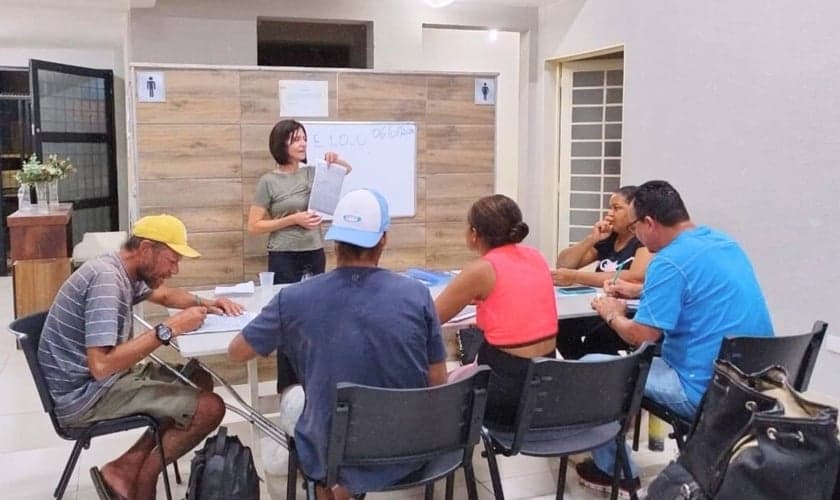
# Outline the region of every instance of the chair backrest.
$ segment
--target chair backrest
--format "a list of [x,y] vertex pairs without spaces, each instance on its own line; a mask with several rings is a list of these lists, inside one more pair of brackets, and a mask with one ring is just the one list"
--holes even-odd
[[728,336],[723,340],[718,358],[730,361],[741,370],[746,373],[754,373],[772,365],[779,365],[786,369],[791,383],[796,390],[803,391],[807,390],[817,357],[827,329],[827,323],[817,320],[810,332],[798,335],[765,337]]
[[45,377],[38,359],[38,351],[41,334],[47,315],[47,310],[16,319],[9,324],[8,328],[17,338],[20,346],[24,354],[44,409],[49,415],[56,431],[61,436],[66,436],[57,420],[54,413],[54,404]]
[[590,424],[594,425],[616,421],[621,422],[622,429],[626,429],[629,416],[638,413],[647,376],[655,348],[653,344],[646,342],[630,355],[595,361],[568,361],[552,359],[536,359],[531,362],[514,424],[515,433],[510,452],[519,453],[524,437],[531,431],[558,429],[563,427]]
[[[434,387],[411,389],[397,389],[379,388],[347,383],[338,383],[328,447],[327,484],[335,484],[340,466],[372,466],[425,460],[462,448],[466,457],[471,455],[473,447],[479,440],[486,400],[490,369],[480,365],[472,375],[455,382]],[[398,439],[385,439],[390,436],[398,436]]]

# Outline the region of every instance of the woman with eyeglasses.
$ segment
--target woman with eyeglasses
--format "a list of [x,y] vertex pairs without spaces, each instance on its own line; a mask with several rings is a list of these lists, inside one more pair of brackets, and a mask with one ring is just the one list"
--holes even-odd
[[[315,172],[314,167],[306,165],[307,134],[304,125],[294,120],[280,120],[272,129],[269,136],[269,150],[276,164],[272,170],[262,175],[258,182],[249,212],[247,227],[249,234],[268,234],[268,271],[274,272],[274,284],[280,284],[298,282],[312,275],[323,274],[326,262],[320,216],[307,210]],[[297,383],[297,378],[289,367],[288,361],[278,358],[278,392],[289,385]],[[339,165],[350,172],[352,167],[334,152],[326,152],[324,159],[329,165]]]
[[477,363],[489,365],[492,370],[489,384],[485,420],[502,427],[511,427],[513,423],[530,360],[537,357],[555,357],[557,318],[556,301],[549,266],[539,250],[521,244],[529,230],[516,203],[506,196],[498,194],[482,198],[474,203],[468,212],[466,236],[466,245],[480,256],[465,266],[436,299],[435,304],[441,324],[449,321],[468,304],[476,303],[476,324],[483,331],[484,339],[477,356]]
[[[630,201],[635,191],[636,186],[623,186],[612,194],[606,216],[594,224],[589,234],[581,241],[561,251],[557,257],[557,269],[552,270],[554,285],[565,286],[577,284],[595,287],[604,287],[607,294],[629,297],[635,297],[640,293],[646,269],[652,255],[634,235],[633,230],[637,221],[630,221]],[[559,326],[558,349],[565,359],[577,359],[586,354],[594,352],[613,354],[629,347],[598,317],[587,317],[561,321]],[[595,263],[594,270],[580,269]]]

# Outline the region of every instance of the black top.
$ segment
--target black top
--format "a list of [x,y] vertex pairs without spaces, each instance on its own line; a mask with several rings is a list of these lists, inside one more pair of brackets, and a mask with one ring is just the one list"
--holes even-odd
[[[594,245],[594,247],[597,252],[597,259],[596,272],[614,272],[618,264],[635,255],[637,249],[643,246],[641,242],[634,236],[626,243],[624,247],[618,250],[615,249],[615,242],[617,238],[617,233],[613,232],[608,238]],[[628,269],[632,261],[624,265],[623,269]]]

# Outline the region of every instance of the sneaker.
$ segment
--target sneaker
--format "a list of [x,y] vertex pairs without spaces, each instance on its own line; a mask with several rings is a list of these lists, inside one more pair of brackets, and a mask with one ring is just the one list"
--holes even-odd
[[[613,477],[599,469],[592,459],[587,459],[576,465],[576,471],[578,475],[580,483],[584,486],[602,492],[611,492],[612,487]],[[637,477],[632,479],[621,479],[619,483],[619,496],[623,498],[630,498],[630,489],[634,489],[638,494],[641,487],[640,479]]]

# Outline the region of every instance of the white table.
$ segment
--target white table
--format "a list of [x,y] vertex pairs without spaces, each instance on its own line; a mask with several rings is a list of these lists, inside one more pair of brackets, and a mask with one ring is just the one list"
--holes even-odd
[[[223,354],[227,354],[229,345],[240,331],[227,331],[223,332],[205,333],[179,336],[175,341],[179,348],[182,356],[189,358]],[[247,375],[250,405],[262,413],[276,413],[279,407],[279,400],[276,394],[265,398],[260,397],[258,386],[258,372],[257,359],[255,358],[247,362]],[[244,295],[231,295],[227,297],[243,305],[247,311],[258,313],[280,289],[289,285],[285,284],[268,287],[256,286],[254,294]],[[215,299],[214,290],[198,291],[195,293],[203,298]]]
[[[239,332],[233,331],[179,336],[176,341],[183,357],[198,357],[222,354],[226,354],[230,343]],[[596,293],[590,293],[565,295],[560,293],[556,294],[557,299],[558,319],[567,319],[595,315],[590,304]],[[279,406],[275,405],[276,397],[268,399],[260,398],[258,387],[257,359],[252,359],[247,364],[248,383],[250,394],[250,402],[253,407],[264,413],[274,413]],[[257,287],[255,293],[249,295],[235,296],[230,296],[231,299],[243,304],[248,311],[259,312],[277,292],[287,285],[275,285],[269,288]],[[197,292],[203,298],[216,298],[212,290]],[[463,326],[474,322],[474,317],[458,322],[453,325]],[[432,296],[436,296],[443,290],[442,286],[430,288]]]

